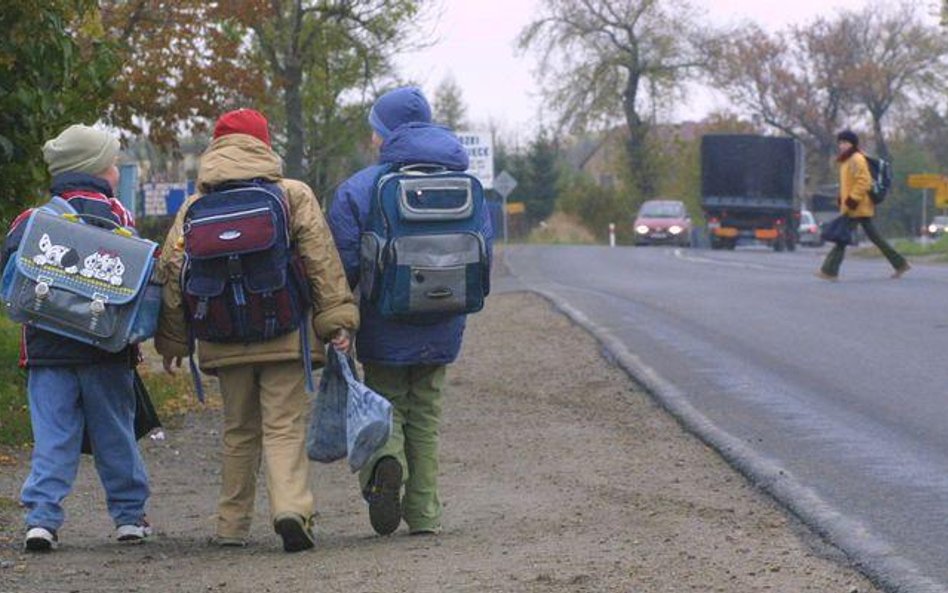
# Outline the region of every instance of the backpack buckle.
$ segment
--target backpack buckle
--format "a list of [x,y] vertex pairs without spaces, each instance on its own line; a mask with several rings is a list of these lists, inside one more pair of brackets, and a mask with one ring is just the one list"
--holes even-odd
[[242,276],[242,263],[239,255],[230,255],[227,260],[227,269],[230,276],[234,278]]

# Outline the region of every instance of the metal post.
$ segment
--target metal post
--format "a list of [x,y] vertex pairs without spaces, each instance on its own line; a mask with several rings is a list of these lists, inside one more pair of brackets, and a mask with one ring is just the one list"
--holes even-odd
[[502,197],[503,207],[503,241],[506,246],[508,242],[508,223],[507,200],[507,196],[505,193]]

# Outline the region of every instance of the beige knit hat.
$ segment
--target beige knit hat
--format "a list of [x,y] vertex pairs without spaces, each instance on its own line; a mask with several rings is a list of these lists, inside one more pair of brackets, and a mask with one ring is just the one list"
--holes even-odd
[[55,138],[46,142],[43,148],[44,158],[52,175],[68,172],[82,172],[94,175],[101,173],[113,164],[120,148],[119,141],[108,132],[77,123],[69,127]]

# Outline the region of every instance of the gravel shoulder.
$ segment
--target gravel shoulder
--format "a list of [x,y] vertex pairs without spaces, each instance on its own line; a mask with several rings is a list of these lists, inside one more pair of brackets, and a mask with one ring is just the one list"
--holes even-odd
[[149,514],[158,534],[146,545],[126,547],[114,543],[99,482],[89,459],[84,459],[76,486],[68,500],[60,551],[42,556],[20,552],[21,512],[14,504],[29,462],[25,452],[5,452],[14,459],[0,468],[0,592],[224,591],[419,592],[461,591],[570,592],[868,592],[879,591],[853,568],[839,551],[823,542],[667,415],[620,369],[608,362],[597,342],[534,294],[510,293],[492,296],[485,311],[471,318],[461,360],[449,369],[442,439],[442,498],[445,503],[445,532],[439,537],[409,537],[404,527],[388,538],[374,537],[354,478],[343,463],[313,466],[318,510],[318,544],[312,552],[285,555],[269,525],[261,482],[251,546],[223,551],[209,545],[219,478],[219,410],[214,407],[167,420],[167,440],[142,442],[154,489]]

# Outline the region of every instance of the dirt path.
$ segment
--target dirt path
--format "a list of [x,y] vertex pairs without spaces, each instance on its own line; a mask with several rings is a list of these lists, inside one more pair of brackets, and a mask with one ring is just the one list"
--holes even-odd
[[[445,502],[445,531],[440,537],[410,538],[403,528],[388,539],[373,536],[355,481],[343,464],[314,466],[318,511],[318,544],[314,552],[284,555],[264,513],[259,511],[250,548],[224,551],[208,545],[218,484],[218,412],[209,410],[173,420],[166,441],[143,443],[154,490],[149,513],[158,535],[144,546],[122,547],[113,542],[101,490],[91,464],[85,460],[75,492],[69,497],[61,550],[47,556],[20,553],[20,512],[11,505],[26,470],[26,458],[0,469],[0,593],[47,591],[77,592],[198,591],[243,592],[289,591],[360,592],[522,591],[527,592],[793,592],[845,593],[877,591],[836,550],[823,544],[652,403],[625,374],[602,358],[598,344],[535,295],[509,294],[492,296],[486,311],[472,318],[461,362],[451,368],[442,439],[442,497]],[[265,491],[261,488],[257,507],[263,511]]]

